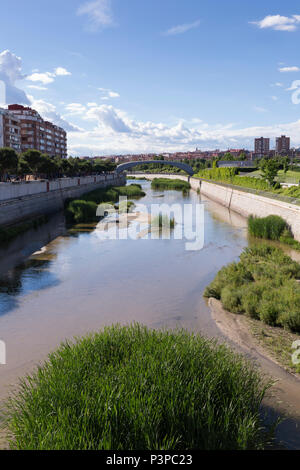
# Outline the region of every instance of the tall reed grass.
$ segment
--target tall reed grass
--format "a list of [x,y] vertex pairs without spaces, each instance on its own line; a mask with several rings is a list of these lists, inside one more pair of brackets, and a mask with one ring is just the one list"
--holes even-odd
[[114,326],[106,328],[102,332],[77,340],[74,344],[64,343],[35,374],[23,380],[19,393],[9,402],[8,425],[13,437],[11,443],[11,449],[42,450],[177,450],[200,449],[260,449],[264,447],[265,437],[260,417],[260,406],[268,386],[251,364],[224,346],[184,331],[171,332],[151,330],[136,324],[128,327]]
[[191,188],[190,184],[186,181],[178,179],[158,178],[154,178],[151,183],[151,187],[152,189],[167,190],[172,190],[187,191]]

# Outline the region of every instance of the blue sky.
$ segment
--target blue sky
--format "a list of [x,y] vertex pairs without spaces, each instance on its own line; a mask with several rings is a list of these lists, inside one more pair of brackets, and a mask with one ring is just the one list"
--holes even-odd
[[253,137],[262,135],[271,137],[273,144],[275,136],[284,133],[290,135],[294,146],[300,146],[300,63],[299,50],[300,28],[300,1],[264,0],[241,1],[235,0],[54,0],[48,3],[35,0],[16,0],[1,5],[0,52],[0,79],[5,85],[4,105],[14,101],[30,104],[46,118],[66,127],[69,132],[69,153],[73,155],[89,155],[150,152],[238,147],[253,148]]

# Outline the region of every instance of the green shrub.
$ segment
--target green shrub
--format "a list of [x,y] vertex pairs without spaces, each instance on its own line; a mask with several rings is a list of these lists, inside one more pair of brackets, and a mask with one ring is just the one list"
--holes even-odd
[[226,286],[222,289],[221,294],[221,301],[224,308],[229,311],[233,313],[237,313],[237,314],[241,313],[241,296],[239,292],[234,288]]
[[248,316],[255,319],[259,319],[259,307],[262,294],[264,286],[258,283],[254,283],[249,285],[245,288],[241,297],[241,303],[242,307],[241,310]]
[[224,346],[184,331],[170,332],[151,330],[138,325],[128,327],[112,326],[102,332],[79,340],[74,344],[63,344],[36,373],[22,381],[21,390],[9,402],[8,426],[12,436],[11,448],[15,449],[48,450],[175,450],[182,451],[192,449],[259,449],[264,447],[264,437],[260,417],[260,407],[266,387],[255,368]]
[[265,323],[272,326],[276,326],[277,325],[277,321],[280,313],[278,306],[274,300],[268,299],[270,300],[263,300],[261,301],[259,306],[260,312],[260,319]]
[[300,285],[297,281],[300,277],[300,264],[294,261],[279,248],[264,244],[246,248],[241,255],[239,263],[233,263],[221,269],[214,280],[206,289],[204,295],[208,297],[213,297],[221,301],[224,308],[234,313],[244,313],[253,318],[259,319],[270,325],[288,328],[296,333],[300,332]]
[[112,205],[119,201],[119,196],[126,196],[131,199],[136,199],[146,196],[142,189],[141,185],[137,184],[130,184],[132,185],[117,187],[111,187],[94,190],[81,196],[80,200],[72,201],[66,204],[65,212],[67,221],[71,224],[74,223],[90,223],[94,222],[98,219],[96,216],[97,206],[102,203],[109,203]]
[[96,212],[98,207],[96,203],[91,201],[77,200],[73,200],[69,205],[67,211],[67,219],[72,219],[76,223],[86,223],[93,222],[97,220]]

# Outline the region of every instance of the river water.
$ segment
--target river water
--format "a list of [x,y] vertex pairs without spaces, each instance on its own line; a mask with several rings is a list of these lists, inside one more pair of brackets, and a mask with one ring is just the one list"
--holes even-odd
[[193,190],[186,196],[176,191],[152,191],[149,181],[140,181],[147,195],[139,202],[149,206],[153,204],[203,204],[205,209],[204,229],[205,237],[204,248],[198,251],[185,251],[186,240],[141,238],[134,240],[102,240],[95,231],[70,233],[66,230],[62,214],[55,216],[49,223],[18,238],[7,248],[0,251],[0,339],[6,343],[7,353],[7,365],[0,367],[0,398],[6,396],[18,377],[30,371],[63,341],[117,322],[124,324],[136,321],[155,328],[165,328],[183,327],[191,331],[202,332],[205,336],[221,338],[221,334],[211,318],[210,311],[203,297],[203,291],[222,266],[237,259],[247,243],[246,219],[198,195]]

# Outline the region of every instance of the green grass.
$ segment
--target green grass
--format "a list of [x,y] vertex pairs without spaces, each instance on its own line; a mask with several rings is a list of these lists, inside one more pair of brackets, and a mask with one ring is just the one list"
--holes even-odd
[[300,285],[298,281],[300,277],[300,265],[288,256],[280,249],[265,244],[244,249],[239,262],[230,264],[221,269],[214,280],[205,290],[205,297],[213,297],[221,301],[224,308],[229,311],[239,314],[245,314],[252,318],[260,320],[268,325],[282,327],[299,334],[300,330]]
[[86,194],[82,195],[80,199],[72,201],[67,203],[65,211],[67,221],[69,224],[73,224],[94,222],[100,219],[96,215],[98,205],[102,203],[109,203],[113,206],[118,201],[120,196],[125,196],[131,199],[138,199],[145,196],[145,195],[140,184],[131,184],[131,185],[118,187],[107,187],[109,188],[95,190]]
[[189,182],[178,179],[158,178],[154,178],[151,183],[151,187],[152,189],[167,190],[171,190],[188,191],[191,187]]
[[288,230],[288,226],[285,220],[279,216],[271,215],[264,218],[262,218],[251,216],[248,219],[248,228],[249,234],[254,236],[258,238],[262,238],[272,240],[280,240],[280,238],[285,231]]
[[[281,183],[286,183],[297,184],[300,180],[300,169],[299,167],[299,171],[295,170],[288,170],[285,174],[283,170],[279,170],[278,172],[278,176],[276,180]],[[255,171],[250,173],[248,176],[261,178],[262,177],[260,169]]]
[[23,450],[165,450],[218,449],[262,449],[265,443],[265,435],[260,416],[260,405],[268,387],[253,365],[224,346],[185,331],[167,332],[151,330],[136,324],[129,327],[114,326],[105,328],[103,332],[80,339],[74,344],[63,344],[36,373],[23,380],[20,391],[10,400],[7,424],[12,435],[11,448]]
[[261,238],[271,240],[279,241],[290,246],[296,250],[300,250],[300,243],[295,240],[291,232],[290,228],[285,220],[279,216],[271,215],[264,218],[262,218],[251,216],[248,219],[248,230],[249,234],[257,238]]

